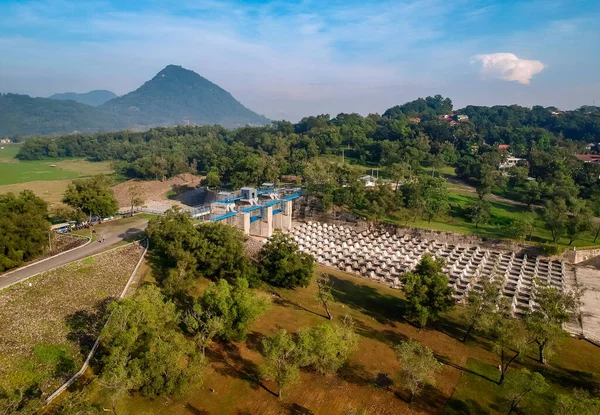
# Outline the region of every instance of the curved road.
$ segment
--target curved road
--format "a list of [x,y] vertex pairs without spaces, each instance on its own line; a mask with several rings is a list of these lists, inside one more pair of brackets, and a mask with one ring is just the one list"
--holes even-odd
[[[120,219],[95,226],[96,231],[98,236],[98,240],[92,242],[85,246],[56,257],[37,264],[10,272],[4,275],[0,275],[0,290],[37,274],[98,253],[120,242],[133,239],[145,230],[148,223],[148,219],[141,217],[131,217],[133,218]],[[98,242],[103,237],[105,238],[103,242]]]

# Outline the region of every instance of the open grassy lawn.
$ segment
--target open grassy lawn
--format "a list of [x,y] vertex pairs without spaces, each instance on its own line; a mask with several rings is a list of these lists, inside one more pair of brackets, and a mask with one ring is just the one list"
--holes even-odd
[[13,286],[0,292],[0,386],[25,372],[33,372],[41,377],[42,392],[51,393],[65,380],[74,374],[79,369],[104,322],[105,316],[104,311],[108,303],[119,296],[142,253],[142,248],[136,243],[125,248],[98,255],[50,271]]
[[[470,413],[507,412],[500,402],[501,388],[495,383],[499,375],[494,368],[499,358],[491,351],[485,339],[475,336],[465,344],[458,340],[464,334],[459,309],[447,314],[430,329],[419,330],[403,319],[403,300],[400,292],[368,280],[331,269],[321,268],[317,271],[331,273],[334,283],[333,291],[336,301],[332,307],[334,322],[347,313],[354,318],[356,331],[361,337],[359,349],[341,370],[338,376],[325,377],[306,370],[302,371],[300,382],[285,392],[282,401],[273,396],[277,386],[272,382],[260,379],[259,372],[261,339],[282,327],[293,333],[303,328],[325,323],[324,311],[315,300],[316,284],[293,291],[281,291],[281,298],[273,297],[273,307],[252,328],[246,341],[230,343],[214,343],[207,353],[210,361],[203,383],[194,385],[183,396],[152,401],[137,395],[125,397],[117,406],[118,414],[344,414],[345,410],[365,408],[370,415],[382,414],[435,413]],[[429,387],[412,404],[406,403],[407,393],[395,380],[399,366],[392,346],[409,338],[414,339],[433,349],[443,366],[434,386]],[[600,351],[589,344],[578,340],[570,340],[556,359],[551,359],[546,378],[554,390],[562,390],[559,383],[568,389],[574,385],[600,385]],[[548,394],[547,406],[541,406],[540,414],[551,413],[552,395]],[[533,370],[541,368],[527,356],[521,364]],[[478,403],[480,412],[468,412],[463,408],[475,407],[473,401]],[[207,282],[202,280],[198,285],[197,295],[201,293]]]
[[[449,199],[450,211],[447,217],[437,218],[429,222],[418,218],[416,222],[403,222],[394,214],[388,214],[384,221],[401,225],[406,225],[426,229],[477,235],[488,238],[497,239],[506,238],[506,227],[513,220],[525,220],[529,218],[534,220],[534,230],[530,242],[539,243],[551,242],[551,236],[540,217],[532,212],[528,211],[525,207],[506,203],[491,201],[490,220],[488,224],[481,224],[477,227],[466,219],[468,203],[476,200],[477,196],[459,191],[451,191]],[[591,231],[575,240],[572,246],[579,247],[599,245],[593,241],[594,235]],[[558,243],[566,247],[569,241],[565,238],[561,238]]]
[[112,174],[113,170],[110,162],[91,162],[81,159],[46,160],[30,161],[21,161],[15,158],[20,145],[13,144],[4,146],[4,149],[0,149],[0,194],[11,192],[16,193],[26,189],[32,190],[37,195],[52,205],[60,204],[62,197],[67,186],[73,179],[87,177],[97,174]]
[[[52,159],[29,161],[22,161],[15,158],[21,146],[18,144],[4,145],[0,150],[0,186],[29,182],[42,181],[50,181],[90,176],[96,174],[108,174],[113,172],[110,162],[91,162],[81,159]],[[3,192],[2,186],[0,192]]]

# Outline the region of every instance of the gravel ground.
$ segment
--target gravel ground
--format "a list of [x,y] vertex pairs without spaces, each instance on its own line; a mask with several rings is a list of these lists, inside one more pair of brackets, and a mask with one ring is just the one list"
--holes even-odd
[[[126,247],[81,260],[45,273],[18,284],[0,293],[0,386],[9,374],[14,374],[18,367],[32,357],[35,345],[65,345],[69,352],[69,356],[74,362],[76,367],[80,366],[103,321],[102,311],[107,304],[119,296],[144,249],[138,243]],[[48,379],[44,389],[56,387],[63,379]],[[73,325],[76,321],[84,325],[78,330],[69,329],[69,324]],[[92,322],[91,327],[85,325]]]

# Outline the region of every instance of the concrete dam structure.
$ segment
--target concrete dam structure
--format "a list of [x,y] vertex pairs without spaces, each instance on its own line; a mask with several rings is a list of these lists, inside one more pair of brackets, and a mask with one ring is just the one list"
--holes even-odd
[[271,237],[274,229],[292,230],[293,201],[299,198],[302,194],[301,188],[277,188],[273,183],[264,183],[260,188],[245,187],[235,192],[222,191],[217,194],[217,198],[208,205],[195,209],[193,216],[202,220],[214,222],[221,221],[239,228],[246,234],[264,237]]

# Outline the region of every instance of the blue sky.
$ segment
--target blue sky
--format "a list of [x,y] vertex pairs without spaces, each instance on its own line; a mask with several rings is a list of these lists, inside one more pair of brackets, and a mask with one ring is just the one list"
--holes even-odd
[[193,70],[226,89],[247,106],[270,117],[296,120],[307,114],[348,112],[383,112],[387,107],[419,97],[438,93],[451,97],[458,107],[470,104],[537,104],[571,108],[600,101],[600,0],[497,1],[487,0],[337,1],[274,1],[252,0],[222,1],[176,1],[47,0],[25,1],[0,0],[0,91],[43,96],[66,91],[83,92],[93,89],[109,89],[121,95],[134,89],[169,64],[177,64]]

